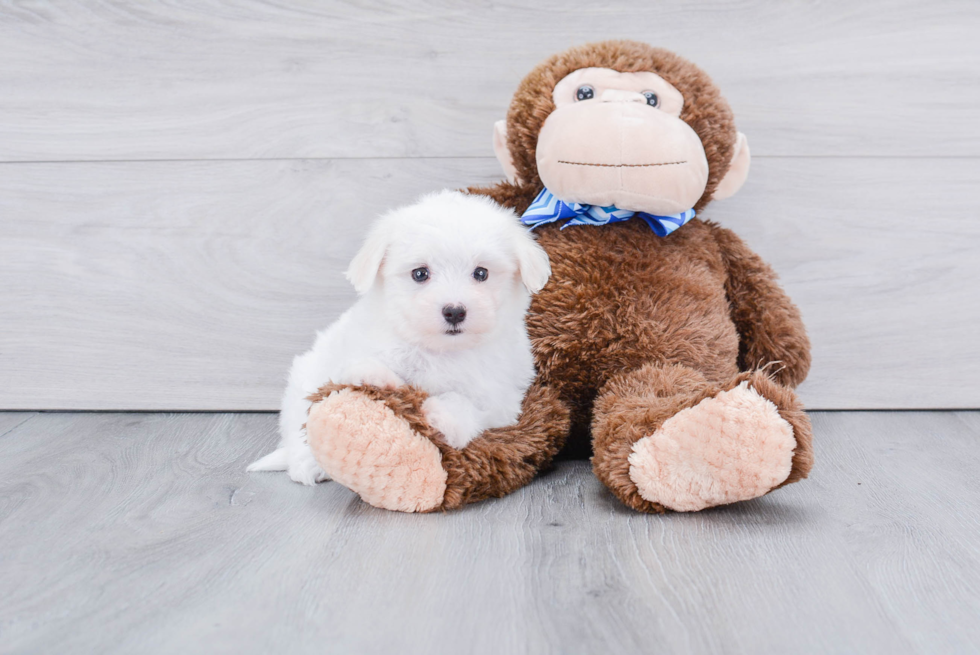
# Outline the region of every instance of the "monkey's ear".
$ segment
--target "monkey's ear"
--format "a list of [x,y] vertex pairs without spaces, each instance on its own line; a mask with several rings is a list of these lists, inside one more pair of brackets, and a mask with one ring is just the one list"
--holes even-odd
[[353,285],[358,294],[364,294],[372,287],[379,273],[381,264],[390,242],[388,231],[381,228],[384,221],[379,221],[377,225],[370,231],[364,243],[352,260],[345,274],[347,278]]
[[741,188],[747,177],[750,166],[751,155],[747,139],[743,133],[738,132],[735,149],[729,169],[714,191],[712,199],[722,199],[732,196]]
[[493,148],[496,156],[505,173],[507,180],[512,183],[519,183],[515,166],[507,144],[507,129],[505,120],[499,120],[494,123],[493,138]]

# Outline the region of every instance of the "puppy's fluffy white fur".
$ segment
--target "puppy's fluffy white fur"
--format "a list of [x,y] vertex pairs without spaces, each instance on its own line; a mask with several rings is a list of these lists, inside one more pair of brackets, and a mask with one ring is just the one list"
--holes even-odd
[[[534,376],[531,348],[524,322],[531,295],[544,286],[551,272],[548,257],[514,215],[487,198],[446,191],[424,197],[416,204],[391,211],[376,222],[346,273],[361,298],[327,329],[319,333],[312,349],[294,360],[280,410],[280,448],[248,467],[250,471],[286,470],[292,480],[310,485],[328,479],[313,457],[303,429],[310,405],[306,397],[328,382],[385,386],[414,385],[430,394],[423,408],[431,425],[442,432],[451,446],[461,448],[486,429],[514,424],[524,395]],[[465,307],[465,319],[454,326],[444,314],[445,308]]]

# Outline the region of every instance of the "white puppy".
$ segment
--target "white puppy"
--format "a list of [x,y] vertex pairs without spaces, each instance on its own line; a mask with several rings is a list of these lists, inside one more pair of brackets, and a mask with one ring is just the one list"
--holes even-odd
[[327,329],[319,333],[312,349],[293,361],[279,419],[281,442],[277,450],[248,467],[249,471],[286,470],[292,480],[310,485],[329,478],[313,458],[303,427],[311,404],[306,398],[327,382],[384,386],[415,385],[430,394],[423,407],[430,424],[444,434],[449,445],[460,449],[486,429],[514,424],[519,414],[522,399],[534,376],[531,348],[524,322],[531,295],[543,287],[551,273],[548,256],[511,212],[482,197],[446,191],[423,197],[417,204],[389,212],[376,222],[346,273],[361,298]]

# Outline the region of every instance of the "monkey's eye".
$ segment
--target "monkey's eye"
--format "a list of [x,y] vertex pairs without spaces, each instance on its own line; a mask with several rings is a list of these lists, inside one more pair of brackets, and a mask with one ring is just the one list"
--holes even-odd
[[591,99],[593,98],[595,93],[594,88],[589,85],[583,85],[578,88],[576,92],[577,100],[581,101]]
[[412,277],[415,282],[420,283],[425,282],[429,277],[429,269],[426,267],[420,267],[412,270]]
[[655,92],[650,91],[646,91],[641,94],[646,98],[647,105],[654,107],[658,106],[658,98]]
[[481,267],[477,267],[472,274],[473,278],[480,282],[486,281],[488,277],[488,269]]

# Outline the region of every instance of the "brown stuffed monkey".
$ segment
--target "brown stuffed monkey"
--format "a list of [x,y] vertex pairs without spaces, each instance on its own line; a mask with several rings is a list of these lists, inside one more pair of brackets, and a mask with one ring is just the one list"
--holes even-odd
[[777,284],[774,272],[731,231],[694,217],[712,200],[733,195],[747,178],[750,156],[745,136],[736,131],[730,108],[706,73],[671,52],[632,41],[611,41],[576,47],[542,62],[519,84],[506,119],[494,128],[494,146],[508,179],[492,187],[469,189],[514,209],[535,231],[551,259],[552,279],[533,299],[527,322],[539,373],[516,426],[488,431],[461,450],[451,449],[425,421],[421,408],[425,395],[413,388],[389,389],[327,385],[316,395],[307,426],[309,442],[321,467],[374,506],[404,511],[448,509],[511,492],[526,484],[560,452],[591,452],[594,473],[625,505],[644,512],[689,511],[750,499],[807,476],[812,464],[811,425],[792,389],[806,377],[810,363],[809,344],[799,312]]

